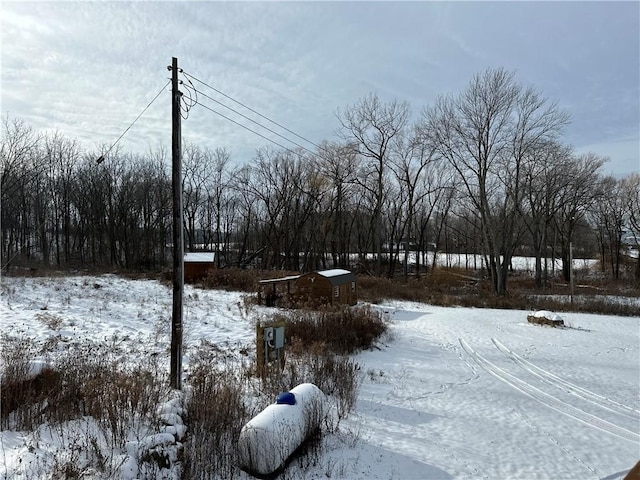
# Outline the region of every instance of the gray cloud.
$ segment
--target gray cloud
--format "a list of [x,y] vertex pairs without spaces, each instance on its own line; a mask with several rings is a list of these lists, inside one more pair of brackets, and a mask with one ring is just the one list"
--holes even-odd
[[[38,129],[57,130],[78,140],[88,149],[113,142],[170,78],[166,68],[174,55],[187,72],[316,142],[333,138],[337,123],[334,113],[374,89],[385,99],[408,100],[415,113],[441,95],[461,91],[475,73],[498,65],[517,72],[517,81],[533,86],[571,112],[573,119],[565,139],[579,150],[596,145],[598,153],[623,160],[624,165],[637,165],[640,98],[639,3],[633,2],[127,2],[88,2],[2,3],[1,111],[24,119]],[[212,146],[227,146],[238,161],[249,161],[255,149],[267,142],[201,107],[195,107],[183,125],[184,139]],[[122,141],[122,148],[138,151],[170,143],[169,98],[168,91],[151,107]],[[202,102],[226,114],[225,110],[201,97]],[[197,86],[215,98],[219,98],[213,91]]]

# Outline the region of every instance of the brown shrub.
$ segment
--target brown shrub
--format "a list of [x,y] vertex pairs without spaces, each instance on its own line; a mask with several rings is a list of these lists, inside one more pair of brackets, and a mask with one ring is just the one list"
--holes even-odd
[[430,303],[440,301],[439,297],[446,295],[456,295],[467,294],[477,290],[479,283],[478,279],[465,270],[452,268],[437,268],[429,271],[429,273],[418,277],[414,276],[403,278],[390,279],[385,277],[358,276],[358,290],[360,299],[372,303],[378,303],[389,299]]
[[[581,280],[574,301],[570,302],[556,295],[569,295],[569,284],[557,280],[544,289],[536,289],[532,276],[521,272],[510,275],[507,295],[497,295],[493,292],[490,279],[477,277],[478,273],[460,269],[439,267],[420,277],[391,279],[365,276],[359,277],[359,295],[362,300],[374,303],[392,299],[414,301],[441,306],[454,306],[524,310],[541,309],[633,316],[640,315],[640,310],[632,299],[640,294],[629,282],[613,282],[598,278]],[[630,300],[607,298],[607,296],[623,295],[628,296]]]
[[365,349],[372,348],[377,340],[387,331],[387,324],[382,313],[368,305],[353,307],[344,307],[337,309],[329,309],[320,311],[298,310],[292,312],[280,313],[274,316],[274,320],[286,321],[285,337],[288,344],[298,344],[306,348],[322,345],[331,352],[342,355],[349,354]]
[[189,388],[185,403],[186,414],[183,418],[187,429],[187,435],[184,452],[184,466],[182,478],[236,478],[239,474],[239,470],[236,466],[236,456],[235,447],[241,429],[252,416],[252,410],[246,402],[245,391],[246,373],[242,365],[231,366],[224,357],[225,353],[209,342],[202,342],[197,348],[192,359],[192,369],[188,379]]
[[[127,440],[127,433],[137,419],[154,419],[157,408],[166,389],[161,383],[162,379],[145,369],[138,367],[127,369],[120,367],[115,364],[100,364],[86,371],[76,397],[80,402],[83,415],[89,415],[100,421],[109,432],[113,446],[124,447]],[[73,411],[74,398],[70,398],[69,410]]]
[[278,271],[253,269],[227,268],[215,269],[210,270],[207,276],[200,284],[203,288],[250,292],[255,292],[259,281],[263,279],[297,274],[297,272]]
[[202,282],[202,286],[206,288],[241,291],[254,291],[259,278],[259,271],[249,269],[226,268],[222,269],[214,269],[210,270],[207,276]]
[[30,359],[35,351],[32,344],[26,341],[4,337],[2,346],[3,378],[0,394],[2,423],[5,428],[24,430],[31,430],[43,423],[56,424],[86,416],[92,416],[99,421],[114,446],[124,447],[128,431],[134,424],[156,422],[156,409],[167,389],[163,375],[158,373],[157,369],[139,366],[122,367],[114,362],[107,362],[108,348],[83,350],[81,347],[62,356],[35,375],[30,372]]
[[14,379],[10,381],[3,381],[0,391],[0,401],[3,424],[8,426],[9,416],[13,414],[13,421],[15,428],[24,429],[30,429],[37,425],[43,413],[45,402],[48,398],[56,396],[61,387],[61,378],[58,372],[49,367],[45,367],[34,376],[21,379]]

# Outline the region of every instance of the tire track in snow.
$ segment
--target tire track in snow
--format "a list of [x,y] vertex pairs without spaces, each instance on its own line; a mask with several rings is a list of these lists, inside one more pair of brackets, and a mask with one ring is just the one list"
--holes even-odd
[[600,479],[601,477],[597,470],[570,451],[563,445],[549,432],[540,426],[535,424],[532,419],[528,417],[525,413],[511,406],[506,404],[499,399],[498,398],[498,403],[502,405],[505,409],[513,412],[527,423],[535,431],[548,437],[550,441],[571,458],[595,476],[596,479]]
[[565,380],[551,372],[543,369],[530,362],[514,352],[504,345],[499,340],[492,338],[491,340],[500,351],[525,370],[549,384],[562,389],[581,398],[586,401],[606,410],[635,420],[639,420],[638,415],[633,415],[633,413],[640,414],[640,411],[628,406],[591,391]]
[[[579,465],[589,473],[583,478],[594,478],[599,479],[601,476],[594,467],[590,465],[580,458],[557,440],[552,434],[537,424],[522,411],[506,403],[497,397],[497,403],[501,405],[505,410],[511,412],[518,417],[531,428],[539,434],[547,437],[551,443],[564,452],[567,456],[571,458]],[[476,366],[478,366],[474,359],[470,357],[463,349],[452,345],[461,360],[472,369],[475,375],[475,379],[479,377]],[[513,446],[519,449],[526,457],[530,453],[524,449],[516,442]]]
[[476,361],[480,367],[499,380],[548,407],[560,413],[570,417],[587,425],[631,442],[636,443],[640,440],[640,435],[624,428],[611,423],[603,419],[579,409],[555,397],[544,392],[523,380],[507,372],[489,361],[475,351],[460,337],[459,342],[467,354]]

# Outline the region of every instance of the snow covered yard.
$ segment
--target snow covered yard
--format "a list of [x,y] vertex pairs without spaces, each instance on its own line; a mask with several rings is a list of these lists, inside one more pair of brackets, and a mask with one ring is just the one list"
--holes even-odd
[[[363,479],[483,478],[620,479],[640,458],[640,318],[577,314],[561,315],[572,328],[560,329],[527,324],[527,311],[445,308],[405,302],[390,302],[379,307],[388,311],[391,322],[390,334],[378,348],[355,356],[361,367],[362,382],[355,411],[341,423],[339,431],[325,438],[321,460],[298,475],[284,472],[290,478],[330,478]],[[125,363],[131,355],[155,357],[168,369],[171,304],[171,287],[149,280],[130,280],[110,275],[94,277],[3,278],[0,327],[5,335],[35,339],[40,347],[38,362],[90,342],[119,345],[114,358]],[[184,308],[185,338],[185,367],[188,374],[190,349],[203,339],[231,351],[254,351],[255,320],[269,310],[244,307],[241,293],[199,290],[186,286]],[[36,438],[35,433],[2,431],[0,478],[10,478],[24,470],[24,461],[29,455],[54,449],[55,438]],[[239,471],[238,478],[250,478]]]
[[639,319],[590,315],[563,314],[574,329],[559,329],[528,324],[525,311],[511,311],[433,307],[415,304],[394,303],[387,306],[394,320],[394,340],[380,352],[365,352],[358,358],[368,373],[360,393],[357,418],[365,442],[380,449],[381,463],[368,465],[374,475],[383,468],[394,478],[620,478],[640,459],[640,404]]

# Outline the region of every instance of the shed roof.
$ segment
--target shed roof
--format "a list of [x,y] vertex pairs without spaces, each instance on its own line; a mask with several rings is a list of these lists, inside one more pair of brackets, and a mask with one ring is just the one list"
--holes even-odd
[[332,286],[342,285],[346,283],[356,281],[356,276],[351,272],[347,270],[341,269],[330,269],[332,270],[317,271],[315,273],[328,279]]
[[301,276],[299,275],[295,275],[293,276],[289,276],[271,279],[260,280],[259,283],[262,284],[278,283],[291,281],[296,280]]
[[195,263],[214,263],[215,252],[187,252],[184,256],[184,262]]
[[331,270],[318,271],[317,273],[327,278],[349,274],[351,274],[351,272],[347,270],[343,269],[329,269]]

